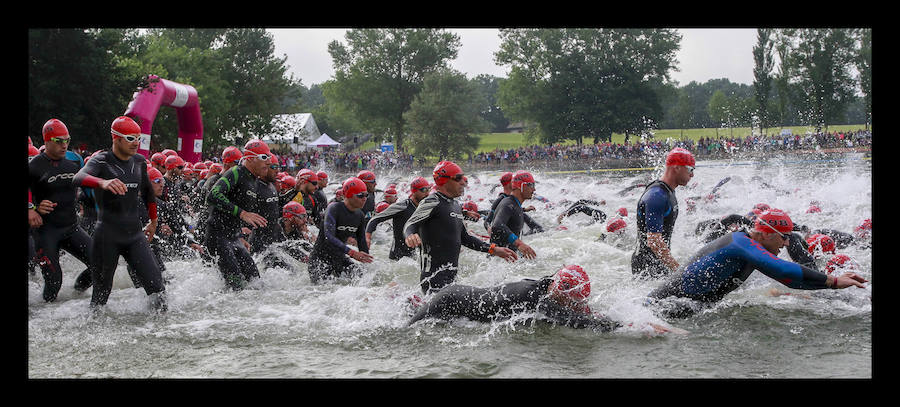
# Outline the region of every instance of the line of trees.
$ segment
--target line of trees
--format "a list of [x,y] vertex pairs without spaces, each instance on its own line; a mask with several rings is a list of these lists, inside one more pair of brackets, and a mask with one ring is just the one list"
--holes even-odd
[[[614,132],[641,137],[658,128],[726,128],[752,126],[764,132],[767,127],[809,125],[826,130],[829,124],[871,123],[871,29],[758,29],[758,41],[747,61],[754,66],[754,84],[746,85],[718,79],[681,86],[670,79],[681,37],[671,29],[500,29],[501,47],[494,62],[511,67],[508,79],[482,75],[471,79],[448,67],[460,50],[459,36],[442,29],[349,29],[344,40],[327,45],[336,71],[333,79],[307,87],[287,73],[286,57],[275,57],[272,37],[264,29],[66,29],[29,31],[29,134],[35,137],[46,118],[61,117],[75,133],[76,138],[99,148],[108,145],[107,124],[123,110],[149,73],[194,86],[198,90],[204,117],[205,154],[268,133],[274,114],[312,112],[320,129],[344,142],[366,133],[378,141],[393,141],[396,149],[439,159],[464,157],[475,149],[478,133],[503,131],[511,121],[528,123],[527,137],[545,144],[573,140],[579,143],[609,140]],[[174,148],[177,135],[174,113],[162,109],[154,127],[154,148]]]

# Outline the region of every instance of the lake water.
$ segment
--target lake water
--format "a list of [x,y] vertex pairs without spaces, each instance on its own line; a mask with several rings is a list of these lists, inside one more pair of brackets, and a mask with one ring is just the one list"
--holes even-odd
[[[658,177],[660,172],[536,172],[537,194],[548,198],[550,204],[536,200],[525,202],[538,208],[532,215],[548,232],[523,237],[538,252],[538,258],[510,263],[463,248],[457,282],[482,287],[549,275],[564,264],[580,264],[592,278],[591,308],[632,326],[608,333],[521,322],[528,316],[491,324],[459,320],[447,322],[424,321],[408,327],[407,297],[418,293],[418,261],[407,258],[395,263],[387,258],[391,236],[386,222],[375,233],[372,252],[376,259],[359,280],[312,286],[302,262],[293,270],[278,268],[260,269],[261,277],[242,292],[227,291],[218,270],[195,260],[169,262],[169,312],[159,315],[151,312],[143,290],[133,288],[121,261],[109,303],[101,313],[92,317],[88,310],[90,291],[79,295],[71,287],[82,265],[70,255],[63,256],[64,285],[55,304],[42,302],[40,272],[27,278],[27,374],[29,378],[666,378],[872,378],[872,290],[874,285],[872,250],[852,246],[842,250],[860,265],[859,273],[870,281],[865,287],[834,291],[800,291],[788,289],[758,272],[716,306],[687,319],[665,321],[640,304],[658,282],[633,280],[629,267],[635,233],[634,211],[643,187],[621,196],[616,193],[636,182]],[[788,157],[761,162],[700,161],[690,185],[676,189],[681,210],[673,238],[673,255],[682,262],[704,244],[693,234],[697,222],[734,213],[746,213],[759,201],[789,211],[795,223],[849,232],[872,212],[872,166],[862,155],[847,155],[841,160],[810,160]],[[598,241],[605,224],[591,224],[584,214],[564,219],[565,230],[556,229],[556,216],[565,208],[559,200],[605,199],[600,209],[611,217],[620,206],[629,210],[627,234],[618,240]],[[482,208],[489,207],[500,172],[469,173],[470,187],[466,192]],[[705,195],[723,178],[730,176],[716,201],[687,212],[685,198]],[[688,334],[653,334],[648,321],[688,330]],[[392,181],[409,182],[409,173],[379,173],[380,188]],[[819,201],[822,213],[805,213],[812,200]],[[473,233],[485,234],[481,224],[467,223]],[[772,288],[796,294],[787,296],[770,296]],[[758,176],[775,188],[762,188],[753,176]]]

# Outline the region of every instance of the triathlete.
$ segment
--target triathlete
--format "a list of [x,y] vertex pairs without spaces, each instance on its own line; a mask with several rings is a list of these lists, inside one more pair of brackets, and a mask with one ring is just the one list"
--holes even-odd
[[536,188],[536,182],[532,174],[526,171],[519,171],[514,174],[510,183],[511,189],[511,194],[503,199],[496,207],[494,219],[492,221],[490,231],[490,243],[502,246],[521,252],[524,258],[531,259],[536,257],[535,251],[520,238],[525,222],[525,215],[522,208],[522,203],[526,200],[531,199]]
[[805,266],[778,258],[781,247],[787,247],[793,224],[788,214],[776,209],[770,209],[757,216],[753,230],[748,233],[741,231],[730,233],[706,245],[687,261],[685,266],[649,294],[648,304],[654,305],[661,314],[667,317],[686,317],[721,300],[724,296],[736,289],[756,270],[790,288],[809,290],[815,290],[828,288],[841,289],[853,286],[862,287],[866,280],[854,273],[846,273],[838,277],[827,275]]
[[91,265],[92,247],[91,237],[83,230],[78,221],[76,201],[78,188],[73,184],[72,180],[83,165],[81,156],[67,149],[71,141],[71,137],[64,123],[57,119],[50,119],[43,126],[44,151],[33,157],[28,164],[28,188],[29,192],[28,213],[28,221],[33,231],[35,258],[40,267],[44,281],[43,300],[50,303],[56,299],[62,284],[63,275],[59,259],[61,249],[71,254],[86,266],[76,279],[73,287],[78,291],[85,291],[91,284]]
[[366,227],[366,236],[367,244],[371,247],[371,237],[379,224],[388,220],[392,221],[393,242],[388,257],[392,260],[398,260],[405,256],[412,257],[413,249],[406,245],[403,232],[406,223],[416,209],[418,205],[424,198],[428,196],[431,186],[425,178],[421,177],[417,177],[410,184],[410,194],[407,199],[393,203],[384,211],[377,214],[370,219]]
[[225,171],[212,187],[206,199],[209,210],[209,216],[206,228],[206,246],[212,255],[218,257],[218,266],[228,286],[234,290],[242,290],[251,279],[259,278],[259,272],[249,252],[242,242],[241,227],[246,224],[253,228],[263,227],[267,225],[267,219],[258,213],[258,193],[259,179],[265,177],[268,170],[271,153],[266,143],[260,140],[251,140],[245,144],[240,164]]
[[377,183],[375,174],[371,171],[367,170],[363,170],[358,173],[356,177],[364,182],[366,186],[368,194],[368,198],[362,208],[362,210],[365,215],[367,223],[375,213],[375,208],[376,204],[375,199],[375,192]]
[[[341,194],[344,198],[342,202],[331,203],[326,210],[323,226],[320,230],[314,246],[309,258],[309,265],[308,269],[311,282],[316,284],[327,278],[340,277],[354,278],[361,273],[361,269],[351,261],[351,258],[364,263],[372,263],[373,257],[367,252],[369,251],[365,236],[366,219],[361,209],[369,195],[364,182],[356,177],[351,177],[344,181],[341,188]],[[353,238],[359,250],[351,249],[347,244],[349,238]]]
[[[507,172],[501,175],[500,184],[503,188],[503,192],[499,193],[497,198],[492,203],[490,210],[484,218],[484,226],[486,231],[490,233],[490,227],[496,212],[497,208],[502,200],[511,194],[512,190],[511,184],[513,173]],[[545,230],[526,213],[524,216],[525,222],[529,227],[529,231],[527,234],[543,232]],[[523,212],[527,212],[530,210],[535,210],[533,206],[527,208],[523,208]]]
[[677,146],[667,154],[665,169],[662,178],[649,184],[638,202],[636,214],[638,244],[631,260],[632,272],[635,276],[657,278],[672,273],[680,266],[671,253],[671,237],[678,214],[678,204],[675,194],[675,188],[686,185],[693,176],[695,160],[690,152]]
[[[91,306],[95,310],[106,304],[112,289],[113,277],[121,255],[132,268],[156,311],[165,311],[167,307],[163,277],[149,245],[157,230],[157,215],[156,200],[148,176],[145,156],[136,153],[140,145],[141,129],[134,120],[126,116],[119,116],[111,124],[112,149],[96,154],[76,175],[73,181],[76,186],[94,188],[96,200],[99,208],[98,221],[93,235],[92,258],[92,280],[93,286]],[[137,202],[142,199],[149,216],[149,223],[145,228],[141,221],[141,207]]]
[[462,169],[455,163],[448,161],[441,161],[433,170],[436,191],[421,201],[404,227],[404,236],[406,244],[411,248],[419,247],[420,271],[420,283],[422,291],[426,294],[439,290],[454,281],[458,270],[458,261],[462,244],[467,247],[512,261],[517,260],[517,255],[510,249],[485,242],[469,234],[464,225],[460,205],[453,199],[462,195],[464,189]]

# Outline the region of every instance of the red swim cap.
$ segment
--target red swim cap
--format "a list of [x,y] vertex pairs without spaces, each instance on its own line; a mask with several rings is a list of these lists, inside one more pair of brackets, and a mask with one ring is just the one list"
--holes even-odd
[[120,116],[114,120],[111,125],[111,136],[114,138],[128,135],[140,137],[141,133],[140,126],[131,118],[127,116]]
[[616,232],[622,230],[626,227],[626,223],[624,219],[619,218],[611,220],[607,223],[606,230],[609,232]]
[[150,167],[148,170],[148,176],[150,181],[152,182],[158,179],[164,178],[161,172],[155,168]]
[[587,274],[580,266],[574,265],[568,265],[556,272],[553,277],[549,289],[551,292],[571,298],[577,301],[582,301],[587,299],[590,295],[591,290],[589,278]]
[[756,219],[754,227],[754,230],[766,233],[771,233],[777,231],[783,234],[788,234],[792,232],[793,228],[793,224],[789,216],[784,212],[778,209],[769,209],[759,214]]
[[[29,157],[33,157],[40,154],[40,152],[37,148],[32,145],[30,145],[28,146],[29,150]],[[84,160],[87,161],[87,158]]]
[[165,167],[167,170],[171,170],[175,168],[175,167],[184,166],[185,162],[180,156],[176,155],[171,155],[166,158],[165,163]]
[[283,206],[282,214],[284,218],[291,218],[295,216],[304,215],[307,213],[306,209],[299,203],[295,201],[291,201]]
[[208,169],[208,166],[203,162],[198,162],[194,164],[193,167],[196,170],[201,170]]
[[208,177],[209,171],[208,169],[204,169],[202,170],[201,170],[199,175],[200,177],[200,179],[205,179]]
[[384,195],[397,196],[398,193],[397,193],[396,189],[392,188],[390,188],[384,191]]
[[244,147],[243,156],[253,156],[262,154],[267,155],[271,155],[270,149],[267,144],[263,141],[258,139],[254,139],[247,142]]
[[695,166],[695,159],[691,152],[685,149],[680,147],[676,147],[669,152],[666,157],[666,166]]
[[522,184],[529,183],[534,183],[536,182],[532,174],[526,171],[520,170],[514,174],[510,183],[511,187],[515,189],[518,189],[522,187]]
[[505,172],[500,178],[500,182],[502,186],[506,186],[507,185],[512,181],[513,173],[509,172]]
[[628,216],[628,212],[626,208],[624,207],[620,207],[617,211],[618,214],[623,217],[627,217]]
[[241,152],[236,146],[230,146],[225,148],[222,154],[222,162],[226,164],[238,161],[242,158],[243,154]]
[[835,244],[834,240],[830,237],[826,235],[822,234],[813,234],[807,238],[808,247],[810,254],[813,254],[817,248],[823,252],[830,253],[834,253],[835,248]]
[[328,177],[327,173],[323,171],[320,171],[316,173],[318,180],[327,180],[328,178]]
[[770,205],[763,203],[758,203],[753,207],[752,212],[757,215],[758,215],[763,212],[770,209]]
[[[43,126],[42,130],[42,134],[44,142],[48,142],[52,137],[69,136],[69,133],[66,126],[63,122],[59,120],[54,118],[47,121]],[[29,142],[31,140],[29,136]]]
[[469,202],[464,203],[462,207],[462,210],[476,212],[478,211],[478,207],[476,203],[471,201],[467,201]]
[[288,189],[296,187],[297,181],[293,176],[287,175],[283,177],[282,177],[280,181],[282,189]]
[[819,213],[821,212],[821,208],[819,206],[812,204],[814,205],[810,205],[806,212],[807,213]]
[[377,205],[375,209],[376,213],[380,213],[386,209],[391,205],[387,202],[382,201]]
[[356,194],[362,193],[367,191],[366,185],[363,181],[356,177],[351,177],[344,181],[343,185],[342,183],[341,193],[345,198],[350,197]]
[[410,192],[412,193],[419,189],[432,187],[431,186],[431,184],[423,177],[416,177],[410,184]]
[[223,169],[223,168],[222,164],[218,163],[214,163],[209,166],[209,173],[211,174],[215,174],[220,173]]
[[375,174],[371,171],[367,170],[363,170],[358,173],[356,177],[364,182],[375,182],[376,178]]
[[833,273],[834,271],[846,268],[851,269],[855,269],[858,267],[849,256],[842,254],[838,254],[833,256],[826,264],[826,272],[829,274]]
[[451,161],[442,161],[437,164],[433,170],[433,178],[436,186],[441,186],[445,184],[449,178],[456,176],[458,174],[462,174],[462,169],[456,164]]
[[312,170],[308,169],[301,169],[297,174],[296,178],[296,182],[302,184],[308,182],[318,182],[318,178],[316,174]]

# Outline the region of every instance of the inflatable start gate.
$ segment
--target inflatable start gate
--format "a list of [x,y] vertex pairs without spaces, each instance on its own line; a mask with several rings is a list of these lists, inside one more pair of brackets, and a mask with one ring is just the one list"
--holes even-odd
[[124,115],[134,118],[141,128],[141,142],[138,152],[149,158],[152,124],[161,106],[167,106],[175,108],[177,116],[178,128],[178,145],[175,151],[185,160],[192,163],[202,161],[202,149],[203,127],[197,91],[194,87],[160,78],[155,75],[149,75],[149,86],[134,94],[134,99],[128,106]]

